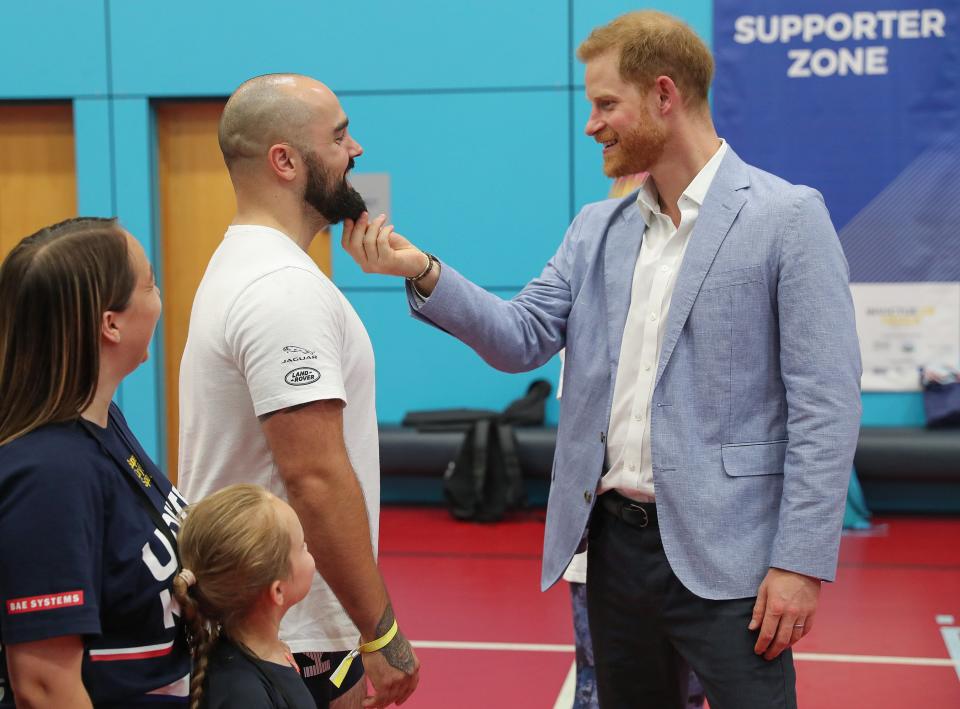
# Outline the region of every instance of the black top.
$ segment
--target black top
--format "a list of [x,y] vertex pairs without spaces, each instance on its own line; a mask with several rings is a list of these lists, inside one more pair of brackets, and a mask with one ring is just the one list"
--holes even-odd
[[204,691],[201,706],[205,709],[233,709],[237,707],[248,709],[315,709],[316,705],[300,675],[293,667],[262,660],[245,653],[226,638],[220,638],[211,654],[204,683]]
[[[78,422],[46,425],[0,448],[0,642],[3,646],[79,634],[84,640],[82,680],[95,706],[153,706],[162,701],[185,703],[190,662],[171,588],[178,564],[168,535],[179,530],[179,513],[186,503],[139,446],[118,409],[112,405],[108,428],[86,427]],[[13,705],[3,648],[0,648],[0,708]],[[162,533],[157,527],[158,522],[168,528]]]

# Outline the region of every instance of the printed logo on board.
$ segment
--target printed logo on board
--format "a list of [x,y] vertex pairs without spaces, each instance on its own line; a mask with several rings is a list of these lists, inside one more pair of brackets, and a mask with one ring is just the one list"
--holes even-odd
[[10,615],[15,614],[28,613],[75,606],[82,606],[84,602],[84,592],[79,590],[65,592],[29,597],[11,599],[7,600],[7,611]]
[[318,370],[308,367],[300,367],[287,373],[285,377],[285,382],[290,385],[295,386],[307,385],[315,382],[319,380],[321,376]]
[[282,360],[281,364],[285,364],[307,360],[315,360],[319,358],[316,353],[303,347],[295,346],[283,346],[282,351],[287,355],[289,355]]

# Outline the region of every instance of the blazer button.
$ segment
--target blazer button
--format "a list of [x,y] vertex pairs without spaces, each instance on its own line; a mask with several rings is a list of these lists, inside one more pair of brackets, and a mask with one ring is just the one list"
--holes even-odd
[[584,492],[584,499],[587,504],[591,504],[593,496],[591,492],[588,490]]

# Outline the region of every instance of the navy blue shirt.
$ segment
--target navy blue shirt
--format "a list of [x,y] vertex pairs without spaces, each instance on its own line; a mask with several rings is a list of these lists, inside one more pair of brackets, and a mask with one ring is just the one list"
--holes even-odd
[[246,709],[316,709],[317,705],[297,670],[290,666],[282,665],[248,656],[227,638],[221,637],[211,654],[204,683],[204,693],[201,702],[202,709],[233,709],[239,707]]
[[[153,519],[161,520],[175,536],[179,528],[179,515],[187,503],[140,447],[118,409],[111,404],[111,420],[106,430],[83,422],[46,425],[0,448],[0,642],[4,646],[70,635],[83,635],[85,648],[81,678],[96,707],[154,707],[165,701],[186,705],[190,659],[171,585],[179,566],[170,542]],[[14,706],[4,653],[0,648],[0,708]],[[151,516],[148,503],[160,514]]]

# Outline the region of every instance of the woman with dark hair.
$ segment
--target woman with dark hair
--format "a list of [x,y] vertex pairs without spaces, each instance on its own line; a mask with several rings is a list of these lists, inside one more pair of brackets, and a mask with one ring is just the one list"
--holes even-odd
[[76,218],[45,228],[20,242],[0,265],[0,616],[0,707],[96,707],[185,706],[189,687],[189,656],[171,589],[179,567],[175,538],[185,501],[143,451],[112,399],[122,379],[144,361],[162,308],[152,269],[141,245],[112,219]]

